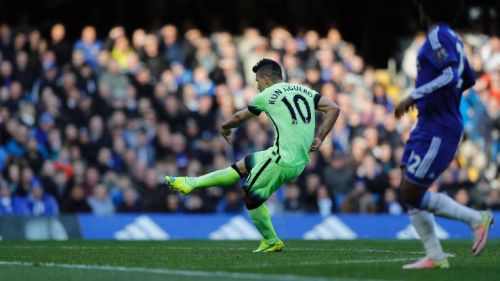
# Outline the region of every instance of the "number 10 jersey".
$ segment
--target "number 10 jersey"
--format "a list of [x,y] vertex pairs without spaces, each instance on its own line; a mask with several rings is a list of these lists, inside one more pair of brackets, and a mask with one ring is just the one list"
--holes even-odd
[[275,135],[275,139],[272,152],[276,157],[276,163],[288,166],[299,166],[309,162],[309,150],[312,144],[314,137],[316,120],[315,119],[315,111],[320,98],[320,94],[304,86],[285,82],[275,84],[256,95],[252,102],[247,108],[254,114],[258,115],[263,111],[274,125]]

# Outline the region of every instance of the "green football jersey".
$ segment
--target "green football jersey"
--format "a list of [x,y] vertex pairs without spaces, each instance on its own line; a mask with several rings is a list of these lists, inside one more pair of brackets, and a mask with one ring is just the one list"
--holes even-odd
[[298,166],[309,162],[309,150],[314,138],[315,128],[315,110],[320,98],[320,94],[304,86],[283,82],[274,85],[257,94],[248,108],[253,114],[258,115],[264,111],[274,125],[275,135],[275,139],[272,152],[277,154],[277,162],[292,166]]

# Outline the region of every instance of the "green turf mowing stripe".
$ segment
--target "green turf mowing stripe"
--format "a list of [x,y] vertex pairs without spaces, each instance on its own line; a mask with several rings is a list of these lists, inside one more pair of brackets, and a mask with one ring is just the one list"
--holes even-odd
[[[41,249],[48,248],[52,249],[55,248],[66,250],[126,250],[149,249],[152,247],[140,246],[77,246],[55,245],[53,244],[44,246],[42,245],[25,246],[21,245],[0,245],[0,248],[29,249]],[[316,251],[327,252],[342,252],[365,253],[398,253],[422,255],[426,253],[423,251],[414,251],[392,250],[375,249],[367,248],[362,249],[354,248],[336,248],[332,249],[318,248],[297,248],[287,247],[285,251],[294,251],[298,252],[305,251],[318,252]],[[220,250],[225,251],[252,251],[254,248],[242,247],[184,247],[164,245],[156,245],[155,249],[176,250],[185,250],[208,251]]]

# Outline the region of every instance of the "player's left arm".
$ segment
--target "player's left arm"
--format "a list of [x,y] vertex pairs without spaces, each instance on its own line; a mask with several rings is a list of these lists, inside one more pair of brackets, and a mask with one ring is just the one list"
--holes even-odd
[[221,134],[228,143],[232,142],[231,141],[231,129],[235,128],[241,125],[241,124],[254,117],[256,117],[256,115],[251,112],[248,108],[239,111],[232,115],[232,117],[221,126],[222,128]]
[[464,91],[472,87],[476,84],[476,76],[474,72],[467,59],[465,59],[464,62],[464,71],[462,76],[463,82],[461,90]]

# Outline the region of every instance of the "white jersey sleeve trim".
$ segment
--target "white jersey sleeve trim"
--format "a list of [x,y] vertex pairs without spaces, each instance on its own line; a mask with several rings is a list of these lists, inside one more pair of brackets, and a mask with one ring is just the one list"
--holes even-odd
[[453,72],[452,67],[447,67],[447,68],[443,70],[442,74],[433,80],[419,87],[412,92],[410,96],[414,99],[414,100],[419,99],[433,92],[434,91],[447,85],[451,82],[453,81]]
[[439,50],[442,46],[440,42],[439,41],[438,35],[439,31],[439,26],[436,26],[429,34],[429,39],[431,46],[434,51]]

